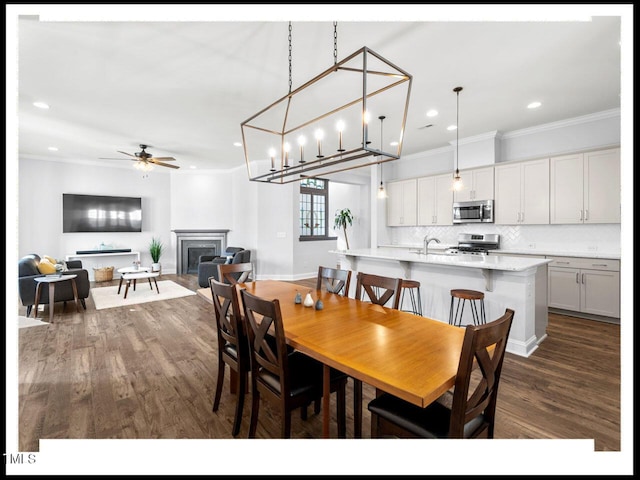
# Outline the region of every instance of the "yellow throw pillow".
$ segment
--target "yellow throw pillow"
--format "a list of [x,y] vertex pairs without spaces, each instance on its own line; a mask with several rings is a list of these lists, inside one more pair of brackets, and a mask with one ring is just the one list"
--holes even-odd
[[56,259],[47,255],[43,255],[43,258],[48,261],[52,264],[54,264],[54,265],[58,263]]
[[45,259],[43,259],[39,262],[38,266],[39,272],[42,274],[49,274],[56,273],[56,269],[55,264],[54,264],[49,261]]

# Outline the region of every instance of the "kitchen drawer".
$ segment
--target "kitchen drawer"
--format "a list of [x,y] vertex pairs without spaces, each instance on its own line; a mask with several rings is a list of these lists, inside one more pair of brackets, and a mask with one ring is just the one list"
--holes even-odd
[[620,271],[620,261],[611,259],[577,258],[579,257],[552,257],[551,256],[547,257],[553,261],[548,266],[553,267],[575,268],[582,269],[600,270],[613,271]]

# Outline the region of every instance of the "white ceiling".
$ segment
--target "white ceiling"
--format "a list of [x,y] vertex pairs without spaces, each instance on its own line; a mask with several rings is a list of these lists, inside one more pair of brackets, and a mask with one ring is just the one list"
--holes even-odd
[[[137,152],[139,143],[146,143],[154,156],[173,156],[183,170],[195,165],[198,169],[229,168],[244,164],[243,150],[232,145],[241,139],[241,123],[288,92],[288,20],[246,21],[217,20],[211,6],[198,17],[190,9],[191,18],[207,21],[138,21],[139,15],[128,21],[43,21],[36,16],[19,16],[17,36],[18,98],[18,158],[44,159],[130,165],[101,157],[122,157],[116,151]],[[456,134],[445,127],[455,123],[456,98],[453,87],[464,86],[460,98],[460,139],[496,130],[503,133],[620,107],[621,63],[621,16],[596,16],[585,21],[535,20],[535,15],[519,21],[495,20],[457,21],[427,20],[429,11],[416,10],[415,21],[337,21],[338,61],[365,45],[414,76],[402,155],[449,146]],[[292,15],[292,77],[294,89],[333,65],[333,21],[310,21],[304,16]],[[33,107],[34,100],[49,103],[49,111]],[[536,111],[525,108],[531,101],[543,102]],[[436,108],[439,116],[427,119],[425,111]],[[152,14],[154,6],[148,4],[146,12]],[[456,6],[461,15],[467,7]],[[418,129],[431,122],[433,127]]]

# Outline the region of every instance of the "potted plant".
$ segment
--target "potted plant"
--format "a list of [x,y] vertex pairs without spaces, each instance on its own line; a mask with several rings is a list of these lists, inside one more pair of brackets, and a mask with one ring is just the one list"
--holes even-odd
[[341,228],[343,229],[347,250],[350,250],[347,234],[347,225],[352,225],[353,221],[353,215],[348,207],[343,209],[336,211],[334,222],[334,229]]
[[151,242],[149,246],[149,251],[153,262],[152,265],[152,272],[158,272],[161,270],[161,266],[159,262],[163,249],[163,243],[158,239],[153,236]]

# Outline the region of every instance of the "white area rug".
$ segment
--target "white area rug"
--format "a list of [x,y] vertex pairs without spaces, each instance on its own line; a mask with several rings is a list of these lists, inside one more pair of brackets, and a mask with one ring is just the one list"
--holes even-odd
[[39,319],[30,317],[18,316],[18,328],[23,328],[37,326],[45,325],[49,325],[49,323],[47,322],[40,321]]
[[155,284],[153,284],[153,290],[151,290],[147,279],[141,279],[137,283],[135,292],[131,284],[125,300],[124,295],[127,283],[123,283],[120,294],[118,295],[118,286],[100,287],[91,289],[90,293],[98,310],[110,308],[128,306],[137,304],[177,298],[192,295],[196,295],[196,293],[170,280],[160,281],[157,282],[159,293],[156,290]]

